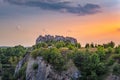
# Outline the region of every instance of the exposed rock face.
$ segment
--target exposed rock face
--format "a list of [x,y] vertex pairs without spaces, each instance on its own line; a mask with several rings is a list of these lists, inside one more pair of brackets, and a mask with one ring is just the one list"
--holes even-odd
[[[74,80],[79,77],[79,72],[77,68],[73,65],[72,65],[69,67],[68,67],[67,71],[58,72],[54,70],[52,66],[51,65],[46,63],[43,59],[42,57],[38,57],[35,59],[34,59],[31,57],[30,56],[28,63],[26,73],[26,80],[71,80],[72,77]],[[33,70],[33,64],[36,63],[38,64],[38,69],[37,70]],[[72,64],[73,64],[71,60],[69,63]]]
[[75,38],[69,37],[57,36],[58,35],[54,36],[48,35],[43,36],[41,34],[36,40],[36,44],[43,42],[52,41],[67,41],[72,43],[73,44],[77,43],[77,40]]
[[[28,63],[26,73],[26,80],[47,80],[48,71],[50,71],[50,65],[45,64],[45,62],[44,62],[42,57],[38,57],[35,59],[34,59],[31,57],[30,56]],[[34,70],[33,68],[33,64],[36,64],[34,63],[38,64],[38,69]]]
[[28,60],[29,56],[29,52],[28,54],[27,52],[23,59],[20,60],[17,65],[15,69],[15,74],[17,74],[22,67],[24,63],[25,65],[25,62]]
[[[26,57],[28,57],[28,58],[26,62],[27,62],[26,76],[26,80],[71,80],[72,77],[73,80],[77,80],[77,79],[80,75],[80,73],[72,61],[71,59],[68,63],[70,66],[69,65],[66,71],[58,72],[49,64],[44,61],[42,57],[38,57],[35,59],[33,59],[30,55]],[[33,65],[34,63],[38,64],[38,68],[35,70],[33,69]],[[17,69],[16,73],[17,71],[18,73],[21,67],[20,65],[20,67],[16,67],[16,71]],[[22,60],[26,59],[24,58],[17,64],[19,65],[20,64]]]

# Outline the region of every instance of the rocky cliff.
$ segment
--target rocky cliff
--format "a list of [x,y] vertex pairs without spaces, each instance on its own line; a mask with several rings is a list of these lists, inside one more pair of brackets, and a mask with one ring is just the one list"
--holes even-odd
[[[21,60],[20,61],[16,67],[15,72],[15,76],[18,72],[19,73],[20,70],[25,63],[27,63],[27,66],[25,71],[26,75],[26,80],[72,80],[70,79],[76,80],[79,76],[80,78],[80,73],[72,61],[73,60],[69,60],[68,63],[69,66],[68,66],[67,70],[59,72],[54,69],[53,66],[52,66],[45,61],[44,60],[41,56],[40,56],[35,59],[33,58],[28,54]],[[34,64],[37,64],[37,68],[35,70],[33,67]],[[16,79],[18,80],[23,80],[20,78],[20,77]]]
[[65,41],[69,42],[73,44],[77,43],[77,40],[75,38],[71,37],[66,37],[55,35],[57,36],[46,35],[44,36],[40,35],[36,40],[36,44],[43,42],[52,41],[64,41],[65,43]]

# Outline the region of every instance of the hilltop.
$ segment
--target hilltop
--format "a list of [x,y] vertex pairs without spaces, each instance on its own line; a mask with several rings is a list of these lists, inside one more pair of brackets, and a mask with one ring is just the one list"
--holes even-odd
[[94,43],[90,44],[87,43],[85,47],[81,47],[80,43],[77,42],[77,39],[70,37],[56,36],[47,35],[43,36],[39,36],[36,40],[36,44],[31,47],[27,48],[25,48],[22,46],[18,46],[6,48],[0,48],[0,55],[2,66],[5,68],[1,69],[5,72],[2,75],[2,79],[5,80],[72,80],[111,80],[120,80],[120,46],[115,46],[114,42],[110,42],[102,45],[95,45]]

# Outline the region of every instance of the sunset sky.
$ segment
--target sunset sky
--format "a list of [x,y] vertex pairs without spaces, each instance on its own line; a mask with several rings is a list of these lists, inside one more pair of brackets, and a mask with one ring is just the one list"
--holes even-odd
[[17,45],[30,46],[34,44],[36,39],[39,35],[43,35],[47,34],[54,35],[59,35],[75,37],[83,46],[87,43],[92,43],[90,42],[98,43],[102,44],[110,41],[114,41],[116,44],[120,44],[120,0],[0,0],[0,46],[12,46]]

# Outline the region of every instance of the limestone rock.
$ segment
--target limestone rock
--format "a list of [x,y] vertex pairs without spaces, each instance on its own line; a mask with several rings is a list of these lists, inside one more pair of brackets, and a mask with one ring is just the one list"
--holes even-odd
[[75,38],[71,37],[66,37],[55,35],[57,36],[46,35],[44,36],[40,35],[36,40],[36,44],[43,42],[52,41],[65,41],[63,42],[67,41],[73,44],[77,43],[77,40]]

